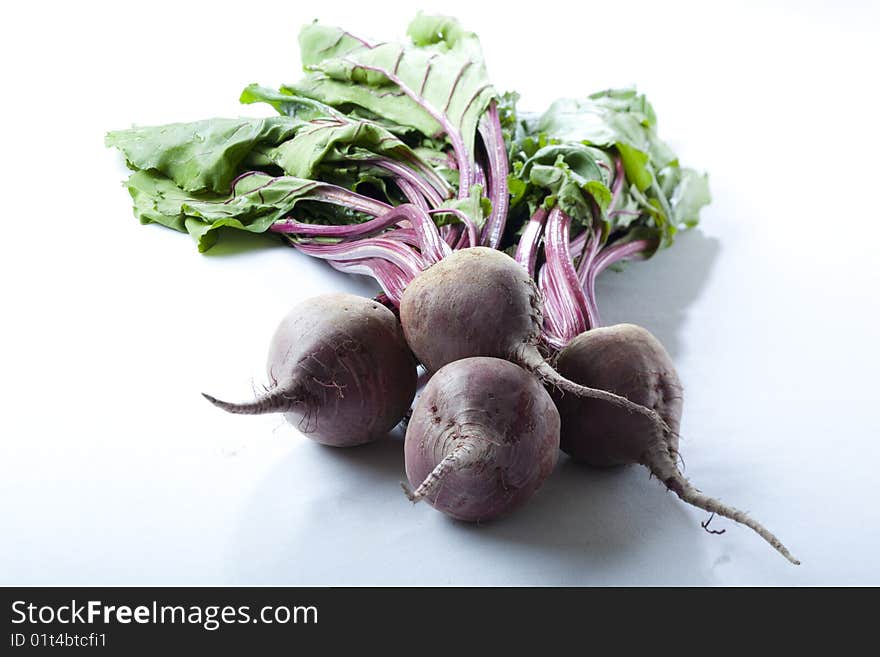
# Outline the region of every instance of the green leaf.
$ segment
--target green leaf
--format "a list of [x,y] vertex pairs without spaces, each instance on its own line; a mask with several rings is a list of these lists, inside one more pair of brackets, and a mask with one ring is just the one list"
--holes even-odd
[[554,102],[547,111],[538,118],[534,125],[536,130],[562,142],[576,141],[605,148],[615,146],[622,156],[628,177],[641,191],[645,191],[653,182],[655,170],[677,163],[676,157],[669,147],[656,136],[656,116],[652,107],[645,97],[632,89],[613,89],[596,93],[583,100],[561,99]]
[[286,174],[297,177],[306,178],[313,178],[318,165],[332,153],[335,160],[346,159],[346,153],[361,159],[383,155],[407,163],[418,158],[410,148],[394,135],[378,125],[362,120],[350,120],[344,117],[315,119],[303,126],[293,137],[267,152],[267,157],[283,169]]
[[126,184],[133,199],[135,215],[143,223],[155,222],[177,230],[189,232],[196,240],[200,251],[207,251],[216,241],[216,232],[221,228],[231,228],[256,233],[265,232],[273,223],[289,214],[299,202],[321,201],[328,186],[321,182],[285,176],[275,177],[259,173],[246,176],[236,182],[233,192],[229,195],[188,193],[160,174],[150,171],[139,171],[132,174]]
[[478,121],[496,94],[489,82],[476,34],[464,31],[452,18],[420,15],[411,24],[409,30],[413,43],[409,46],[392,43],[369,44],[341,29],[314,24],[306,26],[300,33],[300,46],[304,68],[309,74],[301,82],[283,87],[287,91],[316,99],[336,107],[359,106],[395,123],[415,128],[427,137],[436,137],[445,133],[439,117],[459,132],[465,145],[472,155]]
[[[485,219],[491,212],[491,203],[488,198],[482,196],[483,192],[482,185],[476,184],[471,189],[468,198],[446,200],[439,208],[448,208],[457,210],[467,215],[475,225],[478,231],[482,229],[485,223]],[[443,214],[437,213],[437,225],[443,225],[447,223],[459,223],[460,219],[453,214]]]
[[[329,106],[312,99],[294,95],[288,90],[276,91],[253,84],[245,88],[240,99],[243,103],[266,102],[284,115],[297,118],[303,121],[291,138],[271,149],[257,148],[261,161],[267,161],[281,168],[287,175],[304,178],[314,178],[323,161],[341,162],[349,160],[370,160],[381,154],[409,166],[416,162],[427,169],[428,164],[397,135],[373,119],[347,115]],[[445,153],[440,156],[445,160]]]
[[654,179],[653,174],[649,165],[649,154],[631,147],[624,143],[617,143],[617,147],[625,170],[626,175],[631,184],[634,184],[640,191],[644,191],[650,187]]
[[610,179],[613,164],[608,155],[600,150],[578,143],[562,144],[552,144],[539,149],[518,168],[520,177],[542,193],[549,194],[572,219],[585,224],[592,224],[593,216],[589,199],[593,199],[602,211],[611,202]]
[[[181,207],[185,202],[195,199],[196,195],[187,192],[175,185],[173,181],[155,172],[138,171],[132,174],[125,184],[133,200],[133,208],[135,216],[142,224],[157,223],[179,231],[186,232],[185,219]],[[205,194],[198,197],[208,200],[222,200],[222,196]]]
[[299,178],[315,178],[322,161],[365,160],[382,155],[397,160],[408,166],[427,168],[412,149],[385,128],[368,120],[351,118],[313,99],[297,97],[251,85],[241,95],[245,102],[267,101],[285,114],[267,119],[214,119],[191,123],[142,128],[110,133],[106,143],[123,151],[131,167],[137,170],[155,171],[168,177],[182,190],[194,192],[210,191],[228,194],[230,184],[235,177],[247,170],[272,171],[276,166],[285,174]]
[[526,195],[530,188],[528,184],[515,172],[508,175],[508,189],[511,196],[510,201],[510,207],[513,208],[518,206],[525,199]]
[[211,119],[188,123],[178,123],[160,126],[135,128],[107,133],[105,140],[106,146],[118,148],[125,156],[131,168],[158,172],[170,178],[182,189],[193,192],[211,191],[228,194],[230,182],[240,173],[240,165],[257,145],[276,145],[292,137],[301,124],[298,120],[280,116],[261,119]]
[[268,104],[274,108],[279,114],[295,117],[307,121],[323,117],[346,118],[353,120],[363,120],[376,124],[403,139],[411,137],[416,131],[412,127],[400,125],[364,108],[354,107],[346,107],[344,112],[313,99],[296,95],[288,88],[283,88],[277,91],[257,84],[251,84],[243,90],[240,96],[240,102],[244,104],[251,104],[260,102]]
[[240,95],[239,101],[243,104],[266,103],[273,107],[279,114],[290,117],[297,118],[303,121],[308,121],[321,118],[335,117],[340,114],[331,107],[312,99],[294,95],[284,90],[277,91],[254,83],[246,87]]
[[[389,187],[386,182],[390,176],[387,171],[361,162],[343,159],[336,161],[329,158],[320,165],[316,178],[322,181],[334,184],[359,193],[364,193],[375,198],[379,198],[392,205],[395,205],[406,201],[393,186]],[[378,192],[377,196],[372,192]]]
[[670,198],[674,221],[677,226],[691,228],[698,224],[700,210],[711,202],[711,197],[708,182],[708,176],[692,169],[682,168],[676,168],[677,176],[677,181]]
[[[540,116],[521,116],[512,158],[517,176],[526,183],[526,189],[515,187],[517,201],[527,200],[530,207],[551,207],[557,203],[573,218],[585,222],[585,198],[591,195],[603,208],[603,234],[618,242],[628,236],[650,234],[658,248],[670,245],[678,229],[696,225],[701,208],[710,201],[706,177],[681,167],[675,154],[656,134],[656,113],[645,97],[632,89],[611,89],[594,94],[585,99],[561,99],[556,101]],[[602,154],[593,157],[604,173],[614,168],[614,158],[619,157],[625,174],[612,209],[607,207],[611,200],[610,179],[600,180],[577,157],[588,161],[587,152],[580,153],[577,148],[589,148]],[[564,162],[548,162],[548,154],[565,153]]]

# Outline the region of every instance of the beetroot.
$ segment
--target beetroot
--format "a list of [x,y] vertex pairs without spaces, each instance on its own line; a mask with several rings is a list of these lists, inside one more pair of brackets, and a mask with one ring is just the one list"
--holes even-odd
[[[555,365],[561,374],[579,382],[609,390],[656,411],[672,430],[666,438],[669,451],[676,455],[682,410],[682,385],[666,351],[660,342],[645,329],[630,323],[611,327],[599,328],[583,333],[570,342],[558,355]],[[561,448],[575,459],[597,467],[633,463],[643,449],[644,436],[653,435],[654,429],[644,417],[624,412],[597,400],[558,395],[555,402],[565,420],[561,429]]]
[[269,384],[264,393],[251,402],[232,404],[205,394],[206,399],[228,412],[244,414],[281,413],[306,436],[322,444],[336,446],[351,446],[369,442],[387,434],[404,416],[415,395],[417,375],[416,365],[394,314],[379,302],[349,294],[328,294],[309,299],[299,304],[284,318],[271,341],[267,367]]
[[556,402],[561,418],[561,448],[575,459],[597,466],[639,463],[647,467],[670,490],[687,503],[750,527],[794,564],[799,563],[772,533],[742,512],[705,495],[692,486],[677,467],[679,430],[682,411],[682,387],[670,357],[659,341],[645,329],[630,323],[590,330],[577,336],[559,353],[556,364],[561,374],[581,384],[603,388],[621,395],[656,411],[672,431],[664,434],[643,417],[631,414],[600,400],[574,398],[557,394]]
[[499,516],[524,503],[536,491],[551,472],[557,460],[559,441],[559,415],[550,396],[536,378],[521,368],[505,360],[485,357],[474,357],[456,361],[440,368],[427,384],[415,407],[407,429],[405,447],[407,477],[415,490],[407,493],[412,501],[425,498],[432,506],[457,519],[469,521],[483,521]]

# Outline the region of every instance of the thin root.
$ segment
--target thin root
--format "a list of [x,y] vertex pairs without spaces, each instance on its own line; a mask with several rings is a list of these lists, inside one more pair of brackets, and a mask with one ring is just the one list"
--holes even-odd
[[401,481],[400,485],[407,497],[414,505],[416,503],[421,499],[416,497],[414,493],[407,483]]
[[702,528],[708,533],[716,535],[720,535],[725,533],[726,529],[717,530],[709,529],[709,525],[716,515],[713,511],[710,516],[707,520],[700,523]]
[[409,499],[414,503],[430,495],[438,492],[441,487],[446,476],[452,471],[469,465],[474,462],[477,450],[470,440],[462,440],[454,449],[439,462],[420,485],[413,492],[402,483],[403,489]]
[[[665,444],[658,444],[644,455],[643,462],[658,478],[670,490],[686,503],[714,514],[728,518],[752,529],[795,566],[801,564],[788,550],[775,535],[744,512],[705,495],[695,488],[679,471]],[[708,520],[703,528],[712,533],[717,533],[707,529]]]
[[670,453],[681,463],[681,468],[682,472],[686,472],[686,464],[684,459],[682,455],[679,450],[670,449]]
[[518,354],[514,359],[518,364],[534,374],[547,383],[555,387],[562,392],[568,392],[579,397],[602,400],[631,413],[635,413],[645,417],[661,430],[665,436],[677,435],[656,411],[632,401],[627,398],[608,391],[587,387],[568,380],[551,367],[548,363],[533,346],[529,345]]

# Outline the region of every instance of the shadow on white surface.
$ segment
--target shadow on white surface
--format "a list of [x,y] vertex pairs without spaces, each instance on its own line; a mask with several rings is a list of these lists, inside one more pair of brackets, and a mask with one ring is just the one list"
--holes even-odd
[[[562,577],[555,584],[614,584],[626,578],[624,571],[634,563],[656,562],[663,565],[646,584],[682,581],[692,585],[711,585],[716,582],[710,572],[701,572],[701,564],[707,562],[703,531],[680,502],[654,480],[649,480],[649,471],[639,466],[598,469],[579,464],[560,453],[560,461],[554,473],[527,505],[507,518],[483,526],[454,523],[466,531],[472,531],[487,543],[511,543],[530,547],[536,556],[554,559]],[[668,554],[658,552],[673,547],[674,551]]]
[[475,525],[451,520],[424,504],[412,505],[398,488],[404,472],[400,431],[397,436],[372,445],[346,450],[327,448],[303,442],[267,474],[246,505],[229,554],[230,580],[243,584],[356,585],[596,585],[683,583],[693,585],[717,585],[707,544],[714,538],[706,535],[686,508],[639,467],[600,470],[581,466],[561,455],[557,470],[526,506],[494,522]]
[[698,228],[680,233],[671,249],[661,251],[648,261],[628,263],[621,272],[607,271],[597,279],[597,294],[599,307],[603,321],[607,325],[624,322],[641,325],[651,331],[664,345],[674,359],[680,352],[679,332],[687,317],[688,308],[697,300],[705,287],[721,248],[719,239],[707,235]]

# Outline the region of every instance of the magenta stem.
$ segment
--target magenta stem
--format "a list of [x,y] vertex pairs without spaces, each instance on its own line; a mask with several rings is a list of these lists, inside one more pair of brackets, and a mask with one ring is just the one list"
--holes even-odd
[[475,224],[467,214],[457,209],[449,208],[439,208],[437,209],[429,210],[428,213],[430,215],[447,213],[452,214],[458,217],[466,228],[468,239],[470,243],[470,246],[477,246],[477,229]]
[[[309,200],[334,204],[344,206],[349,209],[376,217],[382,214],[393,207],[385,203],[349,190],[339,186],[328,183],[309,181],[302,181],[302,185],[298,188],[289,192],[285,197],[291,196],[296,192],[307,188],[307,192]],[[238,198],[237,187],[240,181],[254,175],[268,176],[264,172],[254,171],[247,171],[236,177],[231,184],[230,198],[215,203],[226,205],[233,202]],[[258,194],[280,180],[291,180],[287,176],[269,177],[266,183],[247,191],[242,195]]]
[[588,237],[591,231],[585,230],[573,239],[571,240],[569,252],[573,259],[580,257],[584,249]]
[[401,91],[425,109],[438,123],[451,144],[459,168],[459,198],[468,198],[473,180],[473,170],[468,152],[462,136],[446,115],[435,108],[422,96],[413,91],[394,71],[380,67],[366,65],[346,58],[346,62],[357,68],[380,73],[400,88]]
[[427,267],[437,262],[452,252],[451,246],[443,240],[436,225],[424,209],[411,204],[405,204],[396,207],[393,212],[398,213],[403,218],[409,220],[419,238],[423,263]]
[[322,183],[317,191],[321,194],[316,200],[335,203],[372,216],[378,216],[388,211],[392,206],[387,204],[338,186]]
[[[437,226],[424,209],[409,203],[391,208],[379,218],[353,226],[317,226],[286,219],[276,223],[269,229],[278,232],[311,236],[334,237],[359,240],[333,244],[299,243],[303,251],[311,255],[333,259],[338,255],[345,255],[347,259],[351,259],[347,251],[359,247],[380,245],[384,247],[395,244],[394,240],[364,237],[368,234],[383,230],[395,224],[409,225],[417,236],[421,257],[398,243],[395,249],[394,258],[402,258],[411,256],[419,270],[436,262],[452,252],[451,247],[441,239]],[[357,259],[376,256],[358,254]],[[404,267],[398,260],[398,266]]]
[[588,271],[600,247],[600,236],[595,228],[588,228],[584,233],[585,238],[584,245],[577,268],[578,278],[581,284],[585,283]]
[[484,172],[483,168],[479,162],[474,162],[474,172],[473,176],[475,184],[480,184],[485,191],[487,189],[486,182],[486,176]]
[[423,210],[429,209],[428,203],[422,194],[421,191],[411,184],[406,178],[398,177],[394,181],[409,203],[414,205]]
[[546,313],[547,308],[551,306],[558,308],[562,303],[557,290],[549,273],[549,268],[546,263],[538,270],[538,285],[544,300],[544,319],[543,336],[546,343],[555,349],[559,349],[567,343],[561,336],[565,332],[560,323],[559,313]]
[[385,261],[371,258],[366,258],[361,260],[339,262],[330,260],[329,264],[334,268],[345,273],[365,275],[374,278],[380,285],[388,300],[395,308],[399,307],[401,297],[408,281],[399,269]]
[[507,179],[509,168],[508,158],[496,102],[492,100],[478,128],[488,155],[488,193],[492,206],[492,210],[483,229],[481,237],[481,244],[494,248],[498,248],[505,228],[509,204],[509,193]]
[[595,259],[600,251],[601,241],[599,230],[590,229],[588,243],[580,262],[578,270],[578,278],[586,301],[588,330],[601,326],[601,320],[595,296],[595,280],[596,272],[594,268]]
[[458,238],[452,249],[455,250],[460,250],[464,248],[468,248],[476,245],[473,234],[469,230],[465,230],[463,226],[455,226],[460,229],[458,232]]
[[415,248],[420,248],[421,246],[418,234],[413,228],[403,228],[401,227],[382,233],[382,238],[396,240]]
[[316,244],[294,243],[294,247],[308,255],[326,260],[339,261],[350,261],[374,258],[385,260],[399,267],[403,274],[409,278],[415,278],[423,268],[423,264],[420,258],[409,248],[398,241],[380,238],[367,238],[355,242],[334,244]]
[[285,219],[277,221],[270,226],[269,231],[313,237],[329,237],[345,239],[365,237],[383,230],[395,224],[399,219],[387,211],[383,215],[371,220],[359,224],[336,226],[338,225],[325,225],[305,223],[292,219]]
[[429,183],[423,178],[414,174],[410,168],[399,163],[389,158],[377,158],[369,161],[378,166],[383,168],[401,179],[405,179],[409,184],[418,189],[421,194],[433,208],[442,204],[443,199],[437,189]]
[[635,240],[621,244],[608,246],[604,248],[596,259],[593,266],[596,276],[607,268],[607,267],[619,261],[637,256],[649,250],[653,245],[651,241],[647,240]]
[[591,257],[591,261],[586,271],[586,276],[582,277],[583,289],[591,311],[590,328],[602,326],[596,296],[596,280],[599,274],[616,262],[643,254],[651,247],[651,242],[647,240],[635,240],[621,244],[607,246]]
[[553,319],[559,328],[561,338],[567,342],[588,329],[589,323],[589,313],[587,301],[569,252],[569,242],[571,218],[556,205],[549,213],[545,233],[545,253],[547,264],[547,281],[550,288],[556,290],[556,298],[545,304],[545,314]]
[[543,208],[538,208],[533,214],[528,222],[518,243],[515,255],[515,261],[527,269],[529,276],[534,277],[538,250],[538,246],[547,216],[547,211]]

